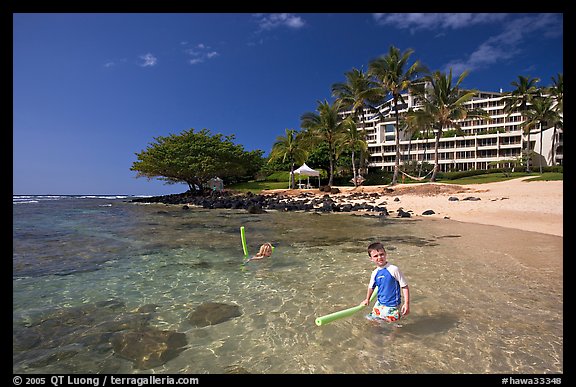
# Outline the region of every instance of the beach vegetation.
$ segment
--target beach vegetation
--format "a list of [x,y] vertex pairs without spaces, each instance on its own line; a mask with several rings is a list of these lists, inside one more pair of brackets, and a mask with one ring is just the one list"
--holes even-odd
[[268,163],[272,163],[279,160],[290,165],[290,188],[295,188],[295,181],[294,172],[296,164],[300,165],[306,161],[308,154],[308,149],[307,139],[303,133],[293,129],[285,129],[285,136],[278,136],[273,146],[268,159]]
[[[369,62],[367,72],[355,68],[345,73],[345,81],[333,84],[331,88],[334,104],[318,101],[317,113],[306,113],[301,116],[301,125],[307,137],[319,140],[310,142],[309,159],[315,158],[315,169],[326,161],[325,169],[329,171],[329,185],[333,185],[336,178],[340,183],[350,171],[355,184],[359,175],[369,174],[370,150],[361,146],[349,147],[358,137],[368,143],[366,126],[378,116],[386,125],[385,131],[394,130],[395,152],[392,185],[397,184],[399,172],[411,180],[421,181],[424,171],[423,162],[417,173],[412,169],[413,176],[406,176],[407,170],[400,170],[400,163],[406,168],[406,160],[410,160],[412,140],[425,140],[423,160],[427,159],[428,139],[434,138],[434,167],[430,181],[437,181],[441,173],[439,162],[439,145],[441,137],[466,136],[461,124],[476,119],[481,125],[491,119],[489,113],[468,103],[479,94],[477,90],[461,88],[461,84],[469,71],[453,76],[451,68],[448,74],[438,71],[431,72],[418,60],[408,67],[408,61],[414,51],[410,48],[403,52],[391,45],[387,53]],[[530,172],[530,162],[538,157],[543,172],[542,131],[553,128],[551,158],[556,165],[556,152],[557,130],[563,128],[563,73],[558,73],[556,77],[552,77],[552,85],[545,88],[535,87],[540,79],[520,76],[517,82],[510,82],[516,89],[511,92],[501,93],[505,114],[520,113],[520,125],[527,137],[526,145],[519,156],[520,164],[516,163],[513,167],[525,167],[526,172]],[[348,117],[352,119],[358,133],[351,133],[348,140],[337,140],[341,134],[340,127]],[[492,127],[471,133],[477,135],[504,133],[508,129],[501,127]],[[530,141],[530,132],[540,130],[540,152],[533,151],[534,143]],[[543,98],[550,97],[552,102],[538,108],[533,103],[534,98]],[[401,138],[408,139],[407,157],[401,154],[400,142]],[[386,123],[391,110],[394,116],[395,124]],[[410,95],[416,108],[410,107],[405,95]],[[387,151],[385,145],[381,142],[381,161]],[[342,164],[343,160],[353,167],[349,170]],[[356,163],[357,150],[359,154],[358,167]],[[501,167],[501,159],[496,167]],[[552,125],[543,129],[543,125]],[[336,116],[337,110],[340,120]]]
[[[537,85],[537,83],[541,80],[538,78],[527,77],[519,75],[518,80],[510,83],[516,88],[512,91],[504,94],[503,100],[505,101],[504,110],[508,117],[513,113],[519,112],[524,119],[527,113],[530,109],[532,102],[536,97],[541,96],[541,92]],[[524,133],[528,135],[525,152],[526,158],[526,172],[530,173],[530,159],[531,151],[530,132],[533,126],[523,125]]]
[[[466,185],[471,184],[480,184],[504,181],[521,177],[530,177],[530,181],[537,180],[548,181],[563,180],[562,166],[555,166],[553,167],[543,167],[544,171],[542,174],[534,172],[530,173],[519,171],[504,173],[504,168],[496,168],[488,170],[475,170],[451,172],[443,172],[439,173],[437,182],[445,184]],[[234,184],[228,187],[228,189],[241,192],[251,192],[258,193],[264,190],[286,189],[286,181],[288,181],[289,171],[277,172],[263,180],[243,182]],[[366,179],[363,186],[391,185],[393,172],[376,169],[372,169],[366,175]],[[334,185],[339,186],[350,186],[349,180],[343,177],[334,177]],[[406,184],[417,183],[422,183],[422,181],[414,180],[407,178],[404,183]],[[427,163],[429,168],[433,168],[433,165]]]
[[502,171],[506,177],[513,172],[518,168],[522,167],[523,163],[521,157],[516,157],[514,158],[501,160],[493,161],[487,164],[492,172],[496,169],[502,170]]
[[167,182],[165,184],[186,183],[191,191],[201,191],[211,178],[218,177],[229,183],[237,182],[255,174],[260,170],[264,162],[262,150],[246,152],[242,146],[234,143],[235,135],[225,136],[221,134],[212,134],[207,128],[197,131],[190,129],[177,134],[155,137],[145,150],[135,154],[137,158],[130,169],[137,172],[137,178],[144,177],[150,180],[155,178]]
[[[397,47],[391,45],[387,54],[379,57],[369,62],[368,73],[377,80],[380,88],[379,94],[383,96],[390,95],[393,102],[396,124],[394,127],[395,132],[396,150],[393,180],[392,179],[392,186],[398,182],[400,156],[400,136],[399,109],[399,103],[406,104],[402,94],[417,82],[421,82],[416,78],[422,73],[427,73],[428,71],[418,60],[408,67],[408,61],[414,50],[408,49],[402,53]],[[380,114],[379,110],[376,111]]]
[[414,94],[421,99],[422,109],[413,112],[414,115],[419,116],[421,121],[430,123],[435,134],[434,161],[434,169],[430,181],[432,182],[436,181],[439,170],[439,161],[438,154],[440,138],[443,134],[443,128],[452,127],[461,132],[460,122],[466,118],[489,118],[488,113],[481,108],[473,109],[464,104],[469,101],[477,94],[477,90],[466,90],[461,88],[460,85],[469,72],[465,71],[458,77],[455,83],[453,83],[452,69],[450,69],[448,74],[437,71],[425,76],[422,83],[415,84],[412,88]]
[[352,180],[355,187],[357,188],[359,179],[356,166],[355,155],[358,149],[363,156],[368,152],[368,146],[364,136],[361,132],[357,130],[356,124],[352,118],[353,117],[347,117],[343,122],[347,129],[339,139],[339,143],[337,147],[338,157],[346,150],[350,152],[350,160],[353,177]]
[[[435,137],[432,130],[433,118],[431,115],[423,114],[411,108],[403,115],[401,122],[401,129],[408,134],[410,140],[409,142],[407,159],[410,160],[411,144],[412,139],[425,139],[425,142],[422,159],[425,160],[427,151],[429,147],[428,140]],[[431,169],[424,168],[430,164],[423,160],[417,169],[411,168],[411,163],[404,161],[403,177],[405,173],[416,175],[419,179],[423,174],[425,176],[429,173]],[[416,166],[419,163],[415,160],[413,160]]]
[[329,156],[329,152],[328,145],[324,142],[319,142],[314,146],[309,149],[309,154],[306,163],[313,169],[326,172],[323,176],[321,172],[321,177],[327,177],[330,164]]
[[[542,155],[542,151],[543,143],[542,139],[544,130],[555,128],[561,125],[562,119],[560,115],[556,109],[554,109],[554,102],[553,97],[542,95],[532,99],[530,109],[525,113],[526,117],[526,121],[522,125],[526,133],[529,133],[532,128],[539,128],[540,136],[540,149],[539,154]],[[539,170],[541,174],[543,170],[542,161],[543,157],[539,157]]]
[[304,130],[306,141],[309,146],[314,146],[320,143],[325,143],[328,149],[329,168],[328,185],[332,187],[334,177],[335,165],[339,152],[338,148],[341,143],[341,139],[345,134],[349,127],[349,123],[342,119],[339,113],[342,109],[342,102],[337,100],[332,104],[325,100],[323,101],[318,101],[316,112],[306,112],[301,117],[301,126]]
[[[368,149],[359,143],[359,141],[367,142],[365,126],[367,108],[371,112],[379,111],[373,105],[381,102],[385,96],[382,93],[382,89],[374,79],[364,71],[353,68],[352,70],[345,73],[346,81],[341,83],[336,83],[332,85],[332,94],[341,105],[341,108],[351,113],[349,117],[356,123],[356,127],[358,134],[351,137],[359,137],[358,140],[350,140],[359,144],[359,152],[360,150],[358,173],[361,175],[367,173]],[[352,166],[355,183],[357,181],[357,177],[355,165]]]
[[554,131],[552,139],[552,155],[553,165],[556,158],[556,148],[555,143],[556,137],[556,133],[558,129],[563,129],[563,73],[558,73],[556,77],[552,77],[553,86],[547,87],[546,91],[555,101],[554,109],[560,116],[560,120],[555,124],[553,129]]

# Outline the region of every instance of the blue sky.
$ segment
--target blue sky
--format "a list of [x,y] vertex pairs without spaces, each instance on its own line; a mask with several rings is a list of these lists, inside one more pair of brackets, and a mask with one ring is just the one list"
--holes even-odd
[[235,142],[248,150],[262,149],[267,156],[277,136],[284,135],[287,128],[299,129],[301,114],[315,110],[319,100],[331,100],[331,85],[345,80],[344,73],[354,68],[366,68],[371,60],[386,53],[392,44],[401,50],[414,49],[410,63],[418,59],[432,70],[447,71],[450,67],[455,74],[470,70],[462,86],[486,91],[513,90],[511,84],[520,75],[541,78],[540,85],[550,85],[552,76],[563,72],[563,14],[507,14],[503,13],[413,14],[338,14],[160,13],[44,13],[15,13],[13,17],[13,194],[119,194],[154,195],[184,192],[186,185],[165,185],[160,181],[137,178],[130,168],[136,156],[158,137],[187,130],[207,128],[214,134],[235,135]]

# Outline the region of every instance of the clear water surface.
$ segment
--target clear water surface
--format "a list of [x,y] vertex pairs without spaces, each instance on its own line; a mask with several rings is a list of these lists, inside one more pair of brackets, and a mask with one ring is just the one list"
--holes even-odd
[[[561,257],[554,257],[560,264],[535,268],[517,259],[500,240],[526,240],[526,248],[542,256],[562,253],[562,237],[447,221],[388,219],[360,214],[318,214],[307,212],[249,214],[242,210],[211,210],[176,206],[133,204],[126,197],[14,196],[13,201],[13,373],[304,373],[563,373],[563,279]],[[375,324],[365,318],[367,310],[318,328],[315,318],[361,303],[372,268],[365,247],[374,240],[382,240],[388,248],[389,261],[399,266],[411,286],[411,314],[401,321],[401,326]],[[149,368],[119,350],[117,338],[122,337],[124,349],[141,350],[143,331],[181,333],[186,345]],[[239,306],[241,315],[213,325],[193,326],[188,316],[205,302]],[[254,254],[260,244],[269,240],[276,247],[272,258],[244,264],[239,228],[245,226],[249,251]]]

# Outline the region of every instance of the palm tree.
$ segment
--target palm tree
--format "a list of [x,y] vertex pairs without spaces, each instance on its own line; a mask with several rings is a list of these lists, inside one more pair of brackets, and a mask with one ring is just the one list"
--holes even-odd
[[[518,82],[514,81],[510,84],[516,88],[512,92],[506,93],[503,99],[505,101],[504,112],[506,112],[508,117],[513,113],[517,111],[521,113],[522,117],[524,117],[529,109],[529,105],[534,98],[540,95],[540,90],[535,86],[541,79],[521,76],[518,76]],[[530,173],[530,129],[527,133],[526,156],[526,172]]]
[[339,114],[342,108],[342,102],[337,101],[332,105],[326,101],[318,101],[317,114],[313,112],[306,112],[301,117],[301,127],[306,130],[305,134],[313,143],[317,143],[323,141],[327,144],[329,155],[329,186],[333,185],[334,166],[338,152],[338,146],[340,142],[340,138],[347,129],[345,124]]
[[552,77],[553,84],[554,85],[548,88],[548,92],[554,97],[556,104],[554,108],[556,110],[563,115],[563,73],[558,73],[556,78]]
[[410,136],[409,149],[410,154],[411,141],[414,134],[420,134],[426,137],[426,141],[424,147],[423,159],[419,169],[418,176],[419,178],[421,176],[423,165],[425,160],[426,152],[428,145],[428,133],[431,128],[432,124],[431,119],[433,118],[425,113],[427,112],[420,110],[415,110],[411,108],[406,112],[403,118],[407,132]]
[[366,141],[361,134],[357,129],[356,125],[352,117],[347,117],[343,123],[347,130],[343,134],[340,139],[342,147],[337,147],[341,150],[347,148],[351,149],[351,161],[352,165],[354,186],[357,187],[358,185],[356,164],[355,161],[355,150],[360,148],[361,154],[365,154],[368,150],[368,146]]
[[[524,130],[530,133],[532,128],[540,127],[540,155],[542,155],[542,140],[544,128],[544,125],[552,127],[556,127],[561,120],[559,113],[553,108],[554,101],[552,97],[534,97],[531,102],[530,109],[526,113],[526,120],[523,125]],[[542,173],[542,156],[539,159],[539,172]]]
[[[366,142],[365,121],[365,111],[366,107],[370,107],[369,102],[377,102],[384,97],[379,94],[380,88],[364,71],[354,68],[350,71],[345,73],[346,79],[346,83],[336,83],[332,85],[332,95],[338,99],[341,103],[342,108],[351,111],[352,116],[361,126],[360,134],[362,139]],[[364,168],[365,155],[367,151],[367,147],[361,151],[359,172],[361,173]]]
[[305,144],[302,133],[298,132],[294,129],[285,129],[286,136],[278,136],[273,146],[269,156],[269,163],[282,158],[282,162],[290,162],[291,169],[290,172],[290,188],[295,189],[294,167],[296,163],[300,164],[306,161],[308,153],[305,147]]
[[394,105],[396,123],[395,128],[396,153],[393,179],[391,185],[395,185],[398,180],[400,153],[399,119],[398,110],[398,103],[405,103],[401,93],[409,89],[418,74],[427,70],[417,61],[406,70],[407,62],[414,50],[408,49],[403,53],[396,47],[390,46],[388,54],[373,60],[369,63],[369,74],[375,78],[381,86],[381,95],[391,94]]
[[457,130],[461,130],[460,121],[470,117],[488,118],[488,114],[483,109],[471,109],[464,105],[476,95],[477,91],[460,89],[460,85],[464,78],[468,75],[467,71],[463,72],[459,77],[456,83],[452,86],[452,69],[450,69],[448,74],[441,73],[437,71],[425,77],[426,83],[413,88],[414,92],[422,98],[422,110],[417,114],[425,116],[419,118],[426,122],[430,122],[435,133],[435,163],[431,181],[435,181],[439,169],[438,154],[439,142],[444,128],[453,127]]
[[556,150],[555,146],[556,134],[557,128],[563,129],[563,73],[558,73],[556,78],[552,77],[553,86],[549,87],[547,91],[554,99],[556,103],[554,108],[559,114],[561,118],[559,122],[554,127],[554,131],[552,139],[552,162],[555,166],[556,154]]

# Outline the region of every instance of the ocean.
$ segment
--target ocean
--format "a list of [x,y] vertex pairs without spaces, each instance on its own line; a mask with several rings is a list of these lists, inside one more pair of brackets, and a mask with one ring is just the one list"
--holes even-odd
[[[359,213],[269,212],[251,215],[244,210],[210,209],[129,202],[133,197],[118,195],[100,196],[13,196],[13,372],[57,374],[392,374],[563,374],[563,285],[561,237],[445,220],[387,218]],[[411,289],[411,313],[397,323],[376,323],[366,318],[369,308],[321,327],[314,324],[317,317],[358,305],[364,299],[372,265],[365,250],[369,243],[380,239],[386,246],[389,261],[401,268]],[[245,263],[239,231],[244,225],[249,253],[254,255],[261,243],[270,242],[276,247],[271,258]],[[547,258],[540,267],[532,267],[521,259],[527,250]]]

